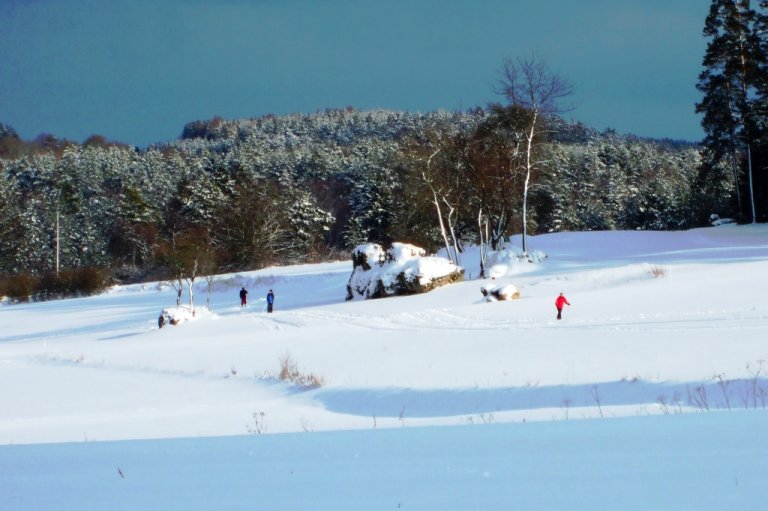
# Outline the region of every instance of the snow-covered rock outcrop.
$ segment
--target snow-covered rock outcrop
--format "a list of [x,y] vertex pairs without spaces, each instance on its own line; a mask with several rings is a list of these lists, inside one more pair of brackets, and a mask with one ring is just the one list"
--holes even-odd
[[444,285],[463,280],[464,270],[443,257],[427,256],[424,249],[408,244],[395,242],[387,252],[378,244],[370,243],[357,246],[352,252],[353,271],[347,286],[347,300],[358,298],[379,298],[389,296],[423,293]]

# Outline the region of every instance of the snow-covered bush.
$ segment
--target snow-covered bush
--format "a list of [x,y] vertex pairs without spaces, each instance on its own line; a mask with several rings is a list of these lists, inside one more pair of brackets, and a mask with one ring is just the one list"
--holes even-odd
[[490,252],[488,256],[488,267],[498,264],[514,265],[520,262],[527,262],[536,263],[540,262],[546,258],[546,254],[539,250],[531,250],[527,252],[523,252],[519,247],[515,247],[510,243],[502,250]]
[[[532,250],[524,253],[510,242],[507,247],[497,251],[488,251],[484,266],[484,272],[481,276],[480,268],[481,253],[479,245],[465,244],[461,256],[461,265],[468,273],[464,276],[469,279],[478,278],[499,278],[509,275],[514,275],[534,268],[530,265],[544,261],[548,257],[542,250]],[[437,254],[444,257],[446,252],[442,249]]]

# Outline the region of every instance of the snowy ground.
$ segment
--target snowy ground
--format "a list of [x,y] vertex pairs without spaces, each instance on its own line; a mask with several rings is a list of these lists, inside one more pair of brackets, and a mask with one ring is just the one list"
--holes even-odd
[[[530,246],[548,255],[542,262],[496,266],[498,285],[515,284],[522,298],[511,302],[484,302],[472,253],[461,261],[473,279],[420,296],[344,302],[350,262],[270,269],[218,278],[211,296],[211,312],[205,311],[205,283],[196,288],[197,318],[181,325],[156,328],[159,311],[174,304],[173,290],[161,285],[125,286],[93,298],[0,306],[0,509],[359,509],[466,509],[483,508],[548,509],[701,509],[758,508],[767,501],[768,351],[768,226],[729,226],[672,233],[628,232],[563,233],[530,238]],[[308,388],[277,380],[281,362],[289,357],[304,377],[322,380],[321,387]],[[554,299],[561,290],[571,301],[562,321],[555,321]],[[267,315],[263,298],[270,287],[276,294],[276,313]],[[236,294],[242,285],[249,290],[250,305],[241,310]]]

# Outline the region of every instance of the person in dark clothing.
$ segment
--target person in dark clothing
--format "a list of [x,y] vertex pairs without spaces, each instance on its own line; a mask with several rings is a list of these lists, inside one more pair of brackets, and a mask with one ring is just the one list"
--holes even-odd
[[267,312],[269,313],[273,313],[274,294],[272,290],[270,289],[267,295]]
[[557,298],[555,302],[556,307],[557,311],[557,319],[560,320],[562,319],[562,310],[565,304],[566,305],[570,306],[570,304],[562,292],[561,292]]
[[247,296],[248,292],[244,287],[240,290],[239,295],[241,303],[241,307],[243,307],[247,305]]
[[158,325],[159,329],[162,329],[165,323],[165,317],[163,313],[161,313],[158,318]]

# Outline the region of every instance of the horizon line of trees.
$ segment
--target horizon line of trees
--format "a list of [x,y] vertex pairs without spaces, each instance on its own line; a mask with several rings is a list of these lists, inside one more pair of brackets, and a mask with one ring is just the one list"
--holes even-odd
[[[50,138],[29,143],[17,139],[6,126],[0,145],[14,150],[0,153],[0,274],[44,274],[53,270],[58,256],[62,268],[103,267],[122,281],[172,275],[184,253],[201,254],[223,272],[339,257],[361,242],[408,241],[433,251],[446,244],[438,219],[450,225],[451,243],[458,251],[463,243],[479,241],[479,222],[488,226],[488,242],[495,248],[523,228],[523,197],[526,187],[521,138],[530,114],[521,106],[498,104],[465,112],[416,114],[384,111],[329,110],[310,115],[268,116],[246,120],[211,119],[187,124],[180,139],[142,150],[96,137],[83,145]],[[654,141],[595,130],[551,116],[536,141],[536,166],[529,177],[526,222],[530,234],[568,230],[621,229],[677,229],[706,224],[709,213],[729,214],[728,191],[719,196],[703,197],[698,181],[701,152],[695,144]]]

